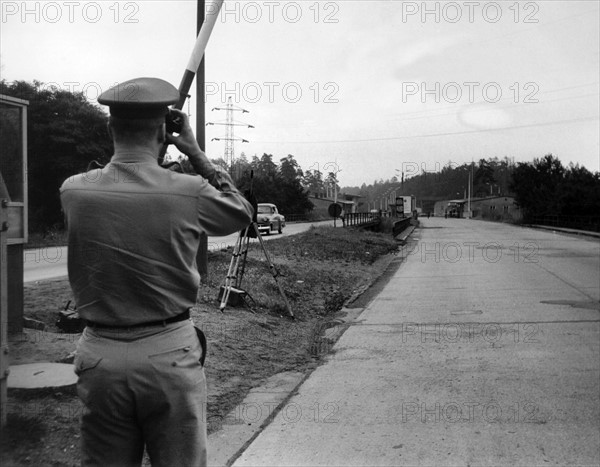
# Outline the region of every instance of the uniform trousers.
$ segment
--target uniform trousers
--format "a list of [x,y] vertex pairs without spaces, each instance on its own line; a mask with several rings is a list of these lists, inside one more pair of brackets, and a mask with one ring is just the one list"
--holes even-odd
[[123,329],[86,327],[78,343],[74,366],[78,377],[77,392],[84,405],[81,423],[82,449],[82,466],[140,466],[145,445],[153,467],[206,466],[206,380],[200,359],[202,350],[195,328],[190,320],[163,325]]

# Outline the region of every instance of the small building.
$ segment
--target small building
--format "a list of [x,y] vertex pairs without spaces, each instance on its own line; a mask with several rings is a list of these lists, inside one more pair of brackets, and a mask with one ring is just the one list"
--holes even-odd
[[435,202],[433,212],[434,216],[439,217],[463,217],[463,212],[466,208],[465,206],[468,200],[462,199],[455,199],[453,200],[444,200]]
[[[520,207],[515,201],[514,197],[508,196],[490,196],[492,197],[472,198],[470,202],[471,212],[471,217],[475,219],[482,219],[498,221],[515,221],[521,219],[522,215]],[[434,215],[440,217],[451,217],[466,218],[468,209],[468,199],[457,199],[453,200],[445,200],[436,202],[434,208]]]
[[[334,202],[334,198],[322,197],[317,197],[309,196],[309,200],[313,203],[314,207],[312,211],[312,214],[318,217],[330,217],[328,211],[329,206]],[[363,196],[339,193],[337,197],[337,203],[341,205],[344,213],[354,213],[358,211],[359,200]]]
[[340,193],[342,194],[338,194],[338,200],[337,198],[338,203],[342,204],[343,208],[344,208],[344,212],[349,213],[353,213],[357,212],[360,205],[360,199],[365,197],[359,195]]
[[471,205],[472,217],[475,218],[499,221],[514,221],[522,219],[522,213],[520,207],[515,201],[514,197],[508,196],[491,196],[493,197],[477,198],[471,199]]

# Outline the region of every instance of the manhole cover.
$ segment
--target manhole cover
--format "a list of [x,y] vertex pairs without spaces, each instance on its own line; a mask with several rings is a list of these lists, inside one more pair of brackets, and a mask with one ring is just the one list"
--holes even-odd
[[29,364],[15,365],[9,367],[10,372],[7,379],[7,387],[18,389],[35,389],[55,387],[62,387],[76,384],[77,380],[77,376],[75,375],[73,365],[69,364],[43,362]]

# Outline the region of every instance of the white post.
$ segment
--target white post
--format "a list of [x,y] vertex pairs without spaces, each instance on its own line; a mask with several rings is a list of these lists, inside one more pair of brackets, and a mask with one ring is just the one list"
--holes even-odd
[[467,214],[466,218],[471,218],[471,181],[472,183],[471,176],[471,172],[469,173],[468,194],[467,213]]
[[[335,178],[333,182],[334,184],[334,204],[337,204],[337,184]],[[336,219],[334,216],[334,227],[336,227]]]

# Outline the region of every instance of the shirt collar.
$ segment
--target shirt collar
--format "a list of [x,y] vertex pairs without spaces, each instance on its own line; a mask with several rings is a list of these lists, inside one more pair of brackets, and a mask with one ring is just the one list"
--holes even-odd
[[152,163],[157,164],[157,156],[153,151],[149,150],[137,150],[135,151],[123,151],[115,152],[111,159],[111,162],[116,163]]

